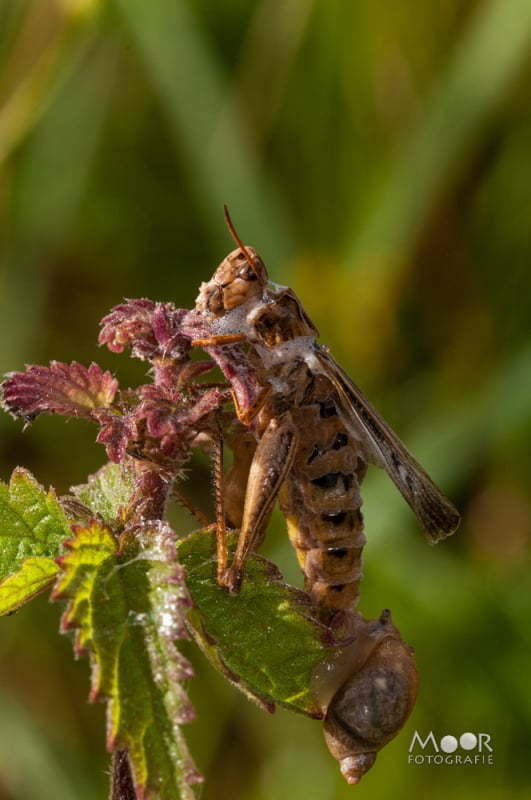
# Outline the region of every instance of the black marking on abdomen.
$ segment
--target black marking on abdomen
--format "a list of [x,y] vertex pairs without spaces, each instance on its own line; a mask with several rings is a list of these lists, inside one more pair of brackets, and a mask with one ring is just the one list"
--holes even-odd
[[340,449],[348,444],[349,440],[347,434],[342,432],[338,432],[332,444],[331,449],[336,450]]
[[325,513],[321,514],[321,518],[323,521],[332,523],[335,526],[342,525],[345,520],[347,515],[347,511],[341,511],[334,513]]
[[341,547],[337,548],[329,548],[327,551],[328,554],[334,557],[339,559],[343,559],[349,552],[349,548],[345,547]]
[[311,483],[316,486],[320,487],[324,489],[328,489],[335,488],[341,473],[338,472],[334,473],[329,473],[311,480]]

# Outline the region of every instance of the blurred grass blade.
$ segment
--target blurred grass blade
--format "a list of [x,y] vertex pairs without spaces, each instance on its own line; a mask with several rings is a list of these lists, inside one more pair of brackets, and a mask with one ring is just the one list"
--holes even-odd
[[464,36],[431,99],[420,111],[417,130],[413,130],[380,179],[367,206],[370,210],[365,222],[356,230],[347,252],[347,261],[363,273],[363,277],[372,284],[386,284],[407,257],[429,215],[443,192],[454,178],[462,161],[521,69],[531,60],[531,4],[526,0],[491,0],[479,5],[476,16],[472,18],[468,34]]
[[88,772],[75,760],[77,756],[75,750],[78,745],[74,737],[70,740],[65,737],[62,741],[63,749],[58,753],[58,741],[51,738],[49,725],[45,730],[39,729],[34,715],[28,713],[6,693],[0,689],[0,751],[1,797],[16,800],[92,800],[97,797],[96,786]]
[[[5,160],[36,125],[63,85],[85,54],[97,31],[85,22],[97,8],[98,2],[86,2],[82,11],[83,25],[79,25],[80,10],[75,2],[55,3],[55,8],[47,10],[47,17],[43,26],[42,11],[37,3],[32,7],[28,7],[28,12],[22,20],[16,44],[11,53],[7,53],[2,69],[3,91],[6,95],[0,108],[0,163]],[[24,49],[32,53],[33,57],[25,60],[26,72],[19,80],[17,72],[17,64]],[[15,86],[10,86],[12,76],[16,76]],[[1,20],[5,25],[10,20]],[[17,24],[11,19],[15,28]]]
[[[253,103],[254,131],[255,142],[258,136],[261,144],[268,140],[289,83],[289,73],[302,46],[316,5],[316,0],[262,0],[256,4],[246,37],[242,43],[241,56],[235,79],[235,103],[240,102],[244,106],[247,99]],[[256,102],[256,86],[265,86],[266,89]]]
[[[100,45],[86,52],[56,98],[37,130],[21,167],[17,187],[17,199],[21,217],[18,221],[26,234],[39,235],[47,241],[57,239],[64,235],[76,212],[88,178],[104,121],[106,117],[115,72],[116,54],[112,48]],[[42,187],[42,191],[36,191],[36,187]]]
[[[458,486],[466,485],[471,475],[483,461],[486,452],[497,450],[503,442],[517,436],[528,428],[531,420],[531,346],[527,345],[507,363],[503,362],[496,373],[472,395],[466,397],[461,404],[445,416],[437,418],[431,413],[429,419],[416,421],[414,436],[405,439],[412,451],[443,489],[448,489],[449,493]],[[408,524],[415,524],[409,510],[382,471],[372,470],[363,486],[364,508],[369,519],[368,528],[371,542],[387,547],[390,527],[394,539],[399,538]]]
[[4,279],[0,331],[2,346],[3,369],[22,363],[29,342],[37,333],[40,322],[40,308],[45,299],[46,272],[42,268],[44,254],[49,246],[60,241],[71,225],[83,196],[108,108],[115,71],[116,54],[106,46],[87,52],[89,36],[78,42],[80,50],[69,50],[69,62],[65,54],[64,68],[69,74],[36,129],[22,154],[14,191],[11,229],[8,233],[4,265],[7,275]]
[[268,260],[285,260],[294,249],[280,198],[260,168],[256,152],[245,132],[245,114],[233,110],[229,101],[229,87],[216,60],[184,0],[163,0],[150,4],[142,0],[114,0],[144,62],[149,76],[160,95],[162,107],[169,120],[176,149],[189,173],[191,186],[216,242],[226,246],[227,236],[222,213],[222,204],[227,203],[232,211],[235,223],[245,240],[258,244],[268,235]]

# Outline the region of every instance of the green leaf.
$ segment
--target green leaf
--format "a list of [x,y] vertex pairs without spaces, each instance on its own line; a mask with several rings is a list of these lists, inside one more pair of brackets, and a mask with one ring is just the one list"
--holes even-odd
[[94,521],[90,527],[73,526],[74,536],[67,544],[68,552],[60,561],[63,571],[54,590],[54,599],[69,600],[62,621],[63,630],[76,629],[75,646],[78,653],[88,652],[92,665],[91,700],[108,699],[108,746],[110,750],[128,750],[138,796],[150,800],[193,800],[196,796],[195,784],[202,780],[189,755],[180,726],[193,718],[193,712],[181,683],[192,675],[191,668],[175,647],[174,640],[187,636],[182,619],[191,604],[184,586],[182,571],[176,559],[175,536],[166,523],[153,523],[123,534],[119,542],[108,527]]
[[54,561],[47,558],[29,558],[22,565],[19,571],[6,579],[0,584],[0,614],[4,615],[14,611],[53,584],[58,569]]
[[58,568],[54,560],[61,551],[63,542],[70,532],[69,524],[53,491],[46,492],[29,472],[18,467],[13,473],[9,486],[0,482],[0,614],[6,614],[16,609],[52,584]]
[[87,484],[72,487],[71,492],[95,515],[99,515],[109,523],[122,518],[122,510],[126,508],[133,494],[134,484],[134,471],[126,461],[119,464],[109,462],[94,474],[89,477]]
[[[311,608],[306,594],[281,582],[281,577],[276,567],[262,557],[253,554],[248,562],[240,595],[232,596],[216,582],[216,552],[215,535],[199,531],[178,543],[179,558],[186,571],[186,583],[195,605],[187,617],[193,636],[212,663],[249,696],[271,712],[277,704],[319,719],[323,715],[310,691],[311,676],[316,666],[333,653],[331,632],[311,618]],[[234,547],[237,536],[229,534],[229,542]]]

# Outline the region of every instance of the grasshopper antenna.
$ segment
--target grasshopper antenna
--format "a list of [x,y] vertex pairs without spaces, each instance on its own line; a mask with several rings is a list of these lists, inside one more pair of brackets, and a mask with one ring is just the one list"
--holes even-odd
[[233,224],[226,204],[224,204],[224,213],[226,224],[231,235],[245,257],[248,263],[259,282],[263,283],[260,273],[256,263],[237,233]]

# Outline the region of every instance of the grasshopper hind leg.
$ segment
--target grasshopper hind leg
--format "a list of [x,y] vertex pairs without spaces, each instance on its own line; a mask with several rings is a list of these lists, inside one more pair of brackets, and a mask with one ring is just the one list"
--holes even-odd
[[[262,542],[267,524],[280,489],[291,467],[298,442],[298,435],[289,417],[279,421],[275,418],[270,420],[255,449],[247,443],[246,458],[240,463],[235,450],[235,461],[227,476],[226,482],[231,521],[240,523],[239,537],[232,564],[227,568],[227,551],[218,543],[218,582],[233,594],[237,594],[240,590],[247,560],[251,552],[257,549]],[[223,541],[225,521],[224,511],[221,505],[223,494],[221,491],[218,525],[218,534]],[[248,475],[244,494],[242,490],[246,471]],[[242,440],[241,444],[243,449],[246,440]],[[241,522],[239,511],[241,507]]]

